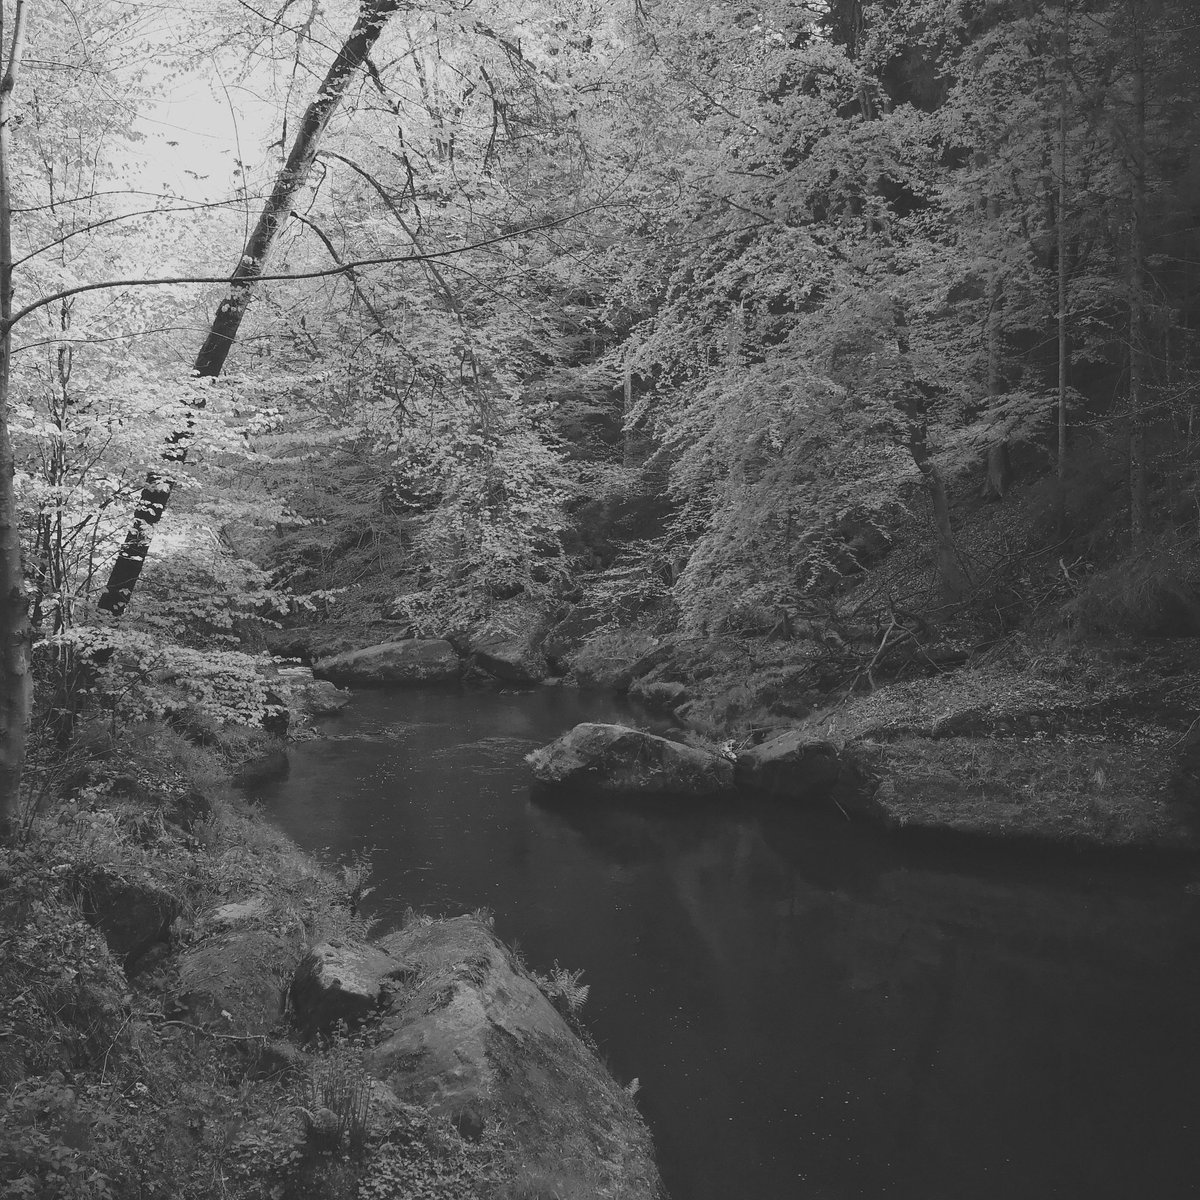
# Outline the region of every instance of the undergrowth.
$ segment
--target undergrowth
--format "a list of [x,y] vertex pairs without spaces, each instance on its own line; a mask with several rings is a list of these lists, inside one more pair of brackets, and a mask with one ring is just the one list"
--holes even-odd
[[[477,1164],[464,1173],[428,1131],[397,1140],[395,1114],[382,1112],[353,1048],[342,1047],[295,1070],[259,1078],[256,1038],[231,1036],[177,1018],[169,1003],[174,970],[170,953],[190,944],[200,914],[229,899],[266,894],[276,929],[302,931],[303,942],[364,935],[367,922],[350,911],[349,897],[366,894],[365,863],[355,863],[340,874],[319,866],[253,813],[229,783],[229,770],[259,738],[235,733],[200,745],[164,723],[117,728],[102,722],[84,725],[56,762],[49,743],[34,752],[15,843],[0,850],[0,1199],[9,1200],[193,1200],[268,1196],[280,1200],[340,1200],[398,1194],[391,1184],[401,1178],[423,1181],[410,1195],[475,1196],[487,1171]],[[93,871],[174,898],[178,914],[161,953],[125,970],[81,908],[76,880]],[[467,1180],[456,1190],[430,1189],[443,1178]],[[419,1109],[405,1119],[415,1129]]]

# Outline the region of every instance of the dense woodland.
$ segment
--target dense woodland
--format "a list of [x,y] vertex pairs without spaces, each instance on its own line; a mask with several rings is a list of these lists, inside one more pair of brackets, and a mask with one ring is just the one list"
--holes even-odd
[[[16,487],[5,525],[11,576],[19,538],[24,592],[8,584],[9,692],[19,679],[31,616],[35,673],[69,690],[81,660],[130,663],[126,676],[185,655],[228,675],[252,625],[315,607],[345,617],[406,593],[419,632],[462,625],[517,594],[703,636],[792,633],[799,622],[843,618],[848,584],[916,540],[924,555],[853,595],[854,615],[971,611],[999,636],[1038,609],[1081,625],[1194,624],[1196,271],[1196,19],[1187,2],[945,3],[938,0],[700,7],[669,3],[400,6],[380,0],[316,9],[288,2],[272,14],[221,2],[165,23],[151,6],[26,4],[8,68],[6,170],[12,285],[7,417]],[[237,146],[225,194],[199,203],[176,185],[152,194],[127,182],[145,111],[177,77],[207,72],[244,83],[269,113],[270,146]],[[9,764],[16,771],[25,698],[8,696]],[[223,279],[243,254],[232,292],[185,281]]]
[[[278,719],[268,658],[463,632],[493,617],[561,634],[551,673],[610,685],[633,659],[658,672],[643,698],[670,704],[698,738],[751,740],[833,700],[1011,654],[1068,675],[1078,644],[1200,635],[1200,154],[1200,10],[1189,0],[762,0],[519,0],[208,0],[171,9],[138,0],[4,0],[0,141],[0,834],[15,856],[0,865],[11,928],[0,970],[32,1012],[0,1010],[0,1073],[15,1134],[0,1143],[9,1196],[214,1195],[280,1180],[282,1135],[264,1133],[238,1165],[210,1138],[171,1159],[179,1130],[131,1089],[143,1075],[200,1109],[266,1103],[210,1060],[168,1041],[131,1043],[123,978],[63,888],[67,840],[143,872],[170,864],[193,912],[267,871],[313,941],[350,894],[336,932],[353,934],[363,879],[316,874],[242,815],[209,754],[222,729]],[[166,163],[176,92],[225,110],[238,134],[180,166]],[[144,793],[174,799],[110,820],[101,800]],[[415,1194],[541,1195],[483,1189],[493,1167],[463,1158],[474,1190]],[[75,1095],[53,1071],[68,1062],[93,1073]],[[80,1110],[93,1140],[68,1154]],[[291,1190],[276,1195],[393,1194]]]

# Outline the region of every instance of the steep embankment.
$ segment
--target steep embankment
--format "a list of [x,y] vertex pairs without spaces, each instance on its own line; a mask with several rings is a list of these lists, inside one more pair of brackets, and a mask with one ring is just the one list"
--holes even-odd
[[261,734],[227,738],[204,750],[168,729],[145,726],[115,737],[101,728],[87,732],[69,757],[70,781],[26,820],[19,845],[0,854],[0,1084],[4,1084],[0,1184],[32,1197],[138,1195],[209,1196],[216,1177],[227,1195],[339,1200],[407,1194],[446,1197],[553,1195],[655,1197],[659,1188],[648,1134],[629,1095],[613,1081],[560,1010],[561,995],[538,984],[480,921],[421,922],[372,944],[356,908],[365,881],[360,867],[327,870],[305,856],[240,801],[228,780],[279,752]]

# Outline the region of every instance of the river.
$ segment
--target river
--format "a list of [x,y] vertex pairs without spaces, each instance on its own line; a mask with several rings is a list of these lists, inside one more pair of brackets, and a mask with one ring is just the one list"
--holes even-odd
[[341,859],[369,851],[375,868],[368,907],[385,933],[410,906],[446,915],[487,907],[499,933],[531,966],[580,968],[592,989],[583,1014],[616,1078],[640,1080],[639,1103],[653,1131],[671,1200],[846,1200],[897,1196],[914,1200],[1169,1200],[1200,1195],[1200,904],[1179,868],[1145,868],[901,844],[840,819],[815,820],[782,804],[542,805],[531,800],[524,754],[581,720],[630,720],[629,712],[612,698],[548,689],[522,694],[454,690],[365,693],[323,727],[328,737],[292,746],[289,776],[260,792],[268,813],[303,847]]

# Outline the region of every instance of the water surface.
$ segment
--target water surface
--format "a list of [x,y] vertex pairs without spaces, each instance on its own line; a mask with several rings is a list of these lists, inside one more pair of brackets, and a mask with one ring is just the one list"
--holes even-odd
[[535,967],[581,967],[593,988],[584,1014],[617,1078],[640,1080],[639,1102],[652,1128],[672,1200],[768,1200],[902,1197],[914,1200],[1167,1200],[1200,1195],[1200,907],[1177,869],[1142,870],[900,845],[842,821],[815,822],[778,804],[545,806],[532,802],[523,754],[580,720],[630,719],[614,700],[546,689],[522,695],[450,691],[365,693],[327,726],[330,738],[292,747],[290,776],[261,793],[273,817],[300,845],[341,857],[371,851],[377,889],[368,902],[385,930],[411,905],[448,915],[488,907],[500,933]]

